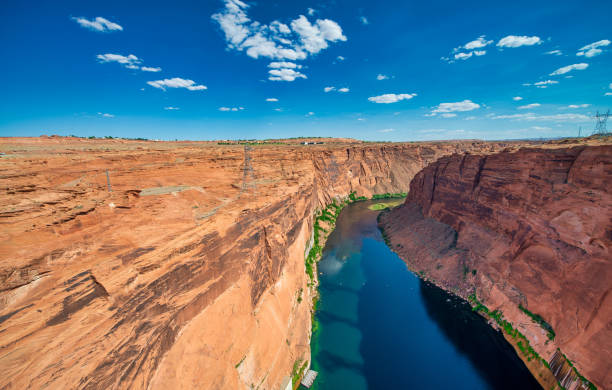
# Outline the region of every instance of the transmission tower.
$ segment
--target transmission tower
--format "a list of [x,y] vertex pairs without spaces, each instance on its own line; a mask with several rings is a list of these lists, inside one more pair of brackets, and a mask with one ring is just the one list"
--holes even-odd
[[609,110],[605,113],[601,113],[597,112],[595,116],[596,123],[595,127],[594,134],[602,135],[607,134],[607,121],[610,114],[610,110]]

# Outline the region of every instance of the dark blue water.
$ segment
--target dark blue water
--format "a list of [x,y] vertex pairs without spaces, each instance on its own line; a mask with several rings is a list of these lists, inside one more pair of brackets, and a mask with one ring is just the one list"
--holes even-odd
[[336,228],[327,242],[319,268],[320,291],[321,300],[315,317],[319,322],[319,329],[312,339],[312,368],[320,373],[313,388],[320,389],[487,389],[541,389],[501,334],[489,327],[484,319],[472,312],[470,306],[431,284],[422,281],[410,272],[403,261],[386,246],[377,227],[376,218],[378,212],[366,208],[374,202],[361,202],[346,207],[339,216]]

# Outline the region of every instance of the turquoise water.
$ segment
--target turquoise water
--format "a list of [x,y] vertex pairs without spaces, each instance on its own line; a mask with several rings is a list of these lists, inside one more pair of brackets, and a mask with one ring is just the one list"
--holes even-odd
[[312,340],[312,368],[320,373],[312,388],[323,390],[332,389],[539,389],[539,386],[501,334],[489,327],[484,319],[472,312],[470,306],[431,284],[422,281],[409,271],[403,261],[386,246],[377,227],[376,218],[379,212],[366,209],[372,202],[359,202],[346,207],[340,214],[335,231],[330,235],[319,264],[320,302],[316,317],[320,325]]

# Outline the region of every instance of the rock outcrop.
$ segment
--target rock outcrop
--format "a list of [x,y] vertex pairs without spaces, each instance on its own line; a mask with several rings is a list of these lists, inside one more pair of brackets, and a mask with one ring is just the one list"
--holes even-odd
[[[460,154],[444,157],[425,168],[413,178],[405,204],[381,216],[379,220],[389,243],[411,268],[446,289],[466,298],[474,292],[480,301],[491,310],[499,310],[528,340],[537,353],[552,366],[562,358],[558,349],[570,359],[581,374],[600,388],[612,389],[612,145],[541,149],[526,149],[489,155]],[[567,380],[564,386],[585,387],[581,380]],[[528,313],[539,316],[540,323],[531,319]],[[573,370],[565,367],[563,374]]]
[[[2,139],[0,146],[0,294],[0,389],[58,388],[173,388],[258,388],[277,389],[284,378],[290,374],[295,361],[309,358],[311,292],[304,268],[304,255],[312,233],[313,213],[333,199],[355,191],[359,195],[390,192],[406,192],[414,174],[443,155],[462,152],[489,153],[517,144],[473,142],[404,144],[265,145],[251,146],[188,142],[149,142],[51,137],[32,139]],[[574,218],[573,214],[556,219],[561,226]],[[594,252],[598,243],[582,243]],[[597,332],[597,315],[591,331]]]

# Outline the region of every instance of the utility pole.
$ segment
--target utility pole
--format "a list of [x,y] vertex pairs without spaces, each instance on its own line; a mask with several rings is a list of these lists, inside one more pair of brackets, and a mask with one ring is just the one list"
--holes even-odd
[[106,170],[107,184],[109,193],[110,192],[112,192],[112,190],[110,182],[109,172],[110,171]]

